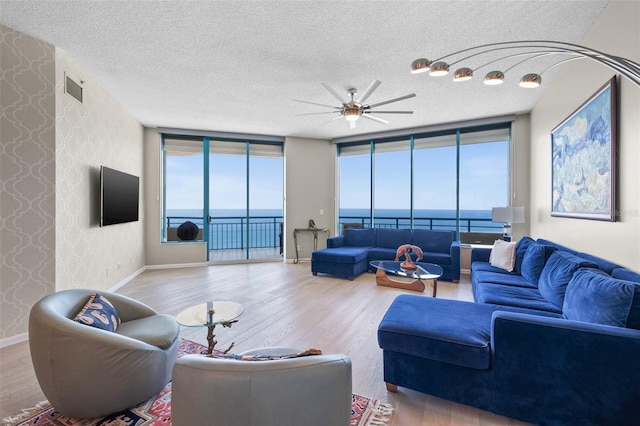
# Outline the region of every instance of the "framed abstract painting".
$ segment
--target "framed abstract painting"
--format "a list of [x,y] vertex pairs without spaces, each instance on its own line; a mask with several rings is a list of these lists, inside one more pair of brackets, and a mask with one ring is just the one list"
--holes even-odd
[[596,220],[615,221],[616,181],[616,80],[615,75],[574,112],[551,131],[552,147],[552,204],[551,215]]

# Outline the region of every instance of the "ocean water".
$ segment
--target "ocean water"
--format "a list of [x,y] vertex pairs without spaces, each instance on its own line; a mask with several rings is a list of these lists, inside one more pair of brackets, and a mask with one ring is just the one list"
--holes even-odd
[[[283,213],[281,209],[260,209],[250,210],[249,231],[247,232],[246,210],[237,209],[227,210],[210,210],[211,221],[210,226],[210,240],[213,249],[232,249],[245,248],[248,243],[251,248],[262,247],[278,247],[280,243],[280,231]],[[444,230],[456,230],[456,210],[414,210],[414,228]],[[491,222],[491,210],[460,210],[460,230],[476,232],[502,232],[502,224]],[[395,209],[381,209],[375,211],[375,227],[407,228],[411,226],[409,210]],[[185,221],[189,220],[203,227],[202,210],[194,209],[167,209],[167,216],[169,226],[176,227]],[[367,227],[371,226],[371,220],[368,209],[340,209],[338,229],[344,223],[358,222]]]

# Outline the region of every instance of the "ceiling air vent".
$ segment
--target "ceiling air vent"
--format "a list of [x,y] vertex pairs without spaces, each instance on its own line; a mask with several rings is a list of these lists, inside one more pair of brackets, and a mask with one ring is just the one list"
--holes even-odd
[[67,75],[65,73],[65,92],[81,103],[83,102],[83,87],[72,79]]

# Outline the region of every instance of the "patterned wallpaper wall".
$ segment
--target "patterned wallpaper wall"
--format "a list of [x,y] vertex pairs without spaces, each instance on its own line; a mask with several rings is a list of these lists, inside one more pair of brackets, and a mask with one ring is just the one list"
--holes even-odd
[[2,111],[0,129],[0,340],[27,332],[29,310],[35,301],[55,290],[55,63],[55,52],[53,46],[0,25],[0,107]]
[[[144,232],[144,204],[142,195],[140,201],[140,221],[103,227],[99,226],[99,172],[101,164],[140,177],[141,196],[144,187],[143,170],[143,127],[134,118],[72,61],[64,51],[56,48],[56,269],[56,290],[75,288],[93,288],[106,291],[145,266]],[[65,74],[83,86],[83,104],[64,92]]]

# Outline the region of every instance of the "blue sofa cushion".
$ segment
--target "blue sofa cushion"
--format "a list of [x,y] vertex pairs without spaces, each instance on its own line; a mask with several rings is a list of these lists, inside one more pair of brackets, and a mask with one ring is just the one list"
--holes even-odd
[[620,267],[620,266],[614,263],[593,255],[587,253],[577,252],[576,255],[595,264],[597,268],[605,272],[611,276],[613,269]]
[[538,281],[538,288],[541,295],[551,303],[561,309],[564,301],[566,287],[576,271],[582,267],[597,268],[597,265],[580,257],[564,251],[556,250],[551,255],[545,264]]
[[451,250],[451,246],[455,238],[455,231],[439,231],[420,229],[413,229],[412,244],[421,248],[424,252],[443,253],[449,254]]
[[536,242],[529,245],[524,255],[521,267],[521,275],[527,279],[531,284],[538,285],[538,281],[545,264],[552,252],[556,250],[554,247],[540,244]]
[[515,271],[509,272],[503,269],[495,267],[490,265],[488,261],[476,261],[472,262],[471,267],[471,271],[486,271],[504,274],[505,276],[510,276],[519,275]]
[[522,287],[537,288],[532,284],[526,279],[520,275],[512,274],[508,274],[486,270],[478,270],[473,272],[473,283],[491,283]]
[[638,329],[640,329],[640,284],[611,277],[602,271],[591,269],[584,269],[576,272],[567,287],[563,309],[563,316],[568,319],[593,323]]
[[475,302],[517,307],[556,313],[562,313],[561,309],[552,304],[540,295],[539,291],[535,288],[518,287],[509,285],[486,283],[477,283],[474,289]]
[[[396,249],[375,247],[370,248],[367,256],[369,260],[394,260],[396,255]],[[404,260],[404,257],[401,259]]]
[[387,311],[378,328],[378,340],[380,347],[387,351],[397,352],[477,369],[486,369],[490,367],[491,354],[490,347],[491,315],[498,307],[454,300],[438,299],[412,295],[401,295],[396,298]]
[[520,273],[521,271],[522,265],[524,258],[525,253],[530,245],[536,241],[529,237],[523,237],[517,242],[516,247],[516,258],[514,270],[515,272]]
[[314,261],[339,263],[348,264],[354,264],[362,261],[366,261],[369,247],[355,247],[346,246],[342,247],[317,250],[312,253],[312,258]]
[[377,234],[375,247],[395,249],[396,251],[399,246],[406,244],[411,244],[412,240],[412,233],[411,229],[393,229],[379,228],[376,230]]
[[376,244],[376,229],[372,228],[349,228],[345,229],[344,238],[344,246],[365,247],[374,247]]
[[610,275],[614,278],[618,278],[623,280],[635,282],[640,284],[640,274],[629,270],[625,268],[620,267],[614,269]]
[[425,252],[423,258],[420,262],[433,263],[440,265],[452,265],[452,256],[448,253],[441,253]]

